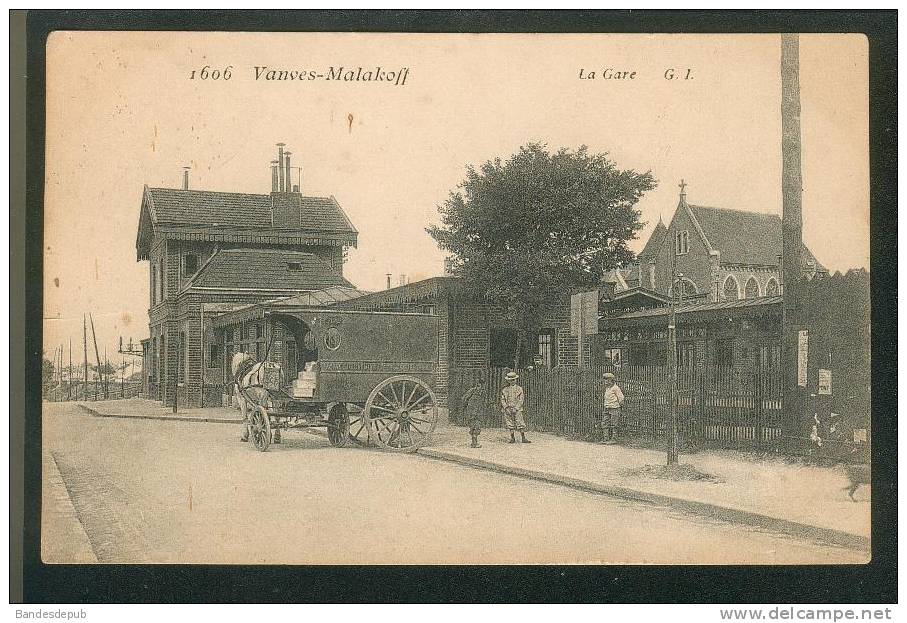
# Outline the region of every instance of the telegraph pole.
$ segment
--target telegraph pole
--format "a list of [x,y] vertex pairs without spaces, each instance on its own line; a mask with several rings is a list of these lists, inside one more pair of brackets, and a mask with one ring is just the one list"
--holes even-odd
[[102,370],[97,343],[95,328],[93,322],[93,316],[89,312],[89,318],[92,330],[94,347],[98,369],[98,381],[95,386],[95,398],[97,401],[99,397],[100,383],[102,376]]
[[808,344],[800,336],[803,320],[801,307],[802,293],[802,198],[799,60],[799,34],[781,34],[782,194],[782,274],[783,282],[782,323],[782,356],[784,377],[782,436],[789,440],[802,436],[803,418],[806,394],[805,371]]
[[88,364],[87,341],[87,329],[85,316],[83,313],[83,333],[84,373],[83,400],[88,400]]
[[676,253],[672,253],[671,272],[670,305],[670,313],[668,327],[668,337],[670,345],[669,359],[668,363],[670,388],[669,392],[670,402],[670,412],[669,435],[667,442],[667,465],[674,465],[678,463],[679,459],[678,428],[677,397],[677,354],[675,290],[676,280]]

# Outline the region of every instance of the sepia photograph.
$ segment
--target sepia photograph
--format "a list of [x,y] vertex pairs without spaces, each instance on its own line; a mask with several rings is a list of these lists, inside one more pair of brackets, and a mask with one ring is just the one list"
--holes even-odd
[[860,565],[872,559],[872,475],[870,243],[869,43],[863,34],[220,32],[56,30],[47,37],[44,165],[40,556],[45,565]]

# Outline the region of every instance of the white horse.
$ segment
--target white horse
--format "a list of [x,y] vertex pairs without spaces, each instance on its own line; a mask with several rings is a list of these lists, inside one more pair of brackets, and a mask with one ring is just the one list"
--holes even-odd
[[[279,371],[279,364],[269,363],[266,368],[265,362],[257,362],[253,356],[248,353],[240,352],[233,355],[231,363],[231,369],[234,386],[234,396],[239,407],[243,418],[243,430],[241,440],[248,441],[250,430],[249,414],[252,409],[269,406],[270,398],[268,390],[269,380],[266,376],[267,368],[275,368]],[[275,437],[275,443],[279,440]]]

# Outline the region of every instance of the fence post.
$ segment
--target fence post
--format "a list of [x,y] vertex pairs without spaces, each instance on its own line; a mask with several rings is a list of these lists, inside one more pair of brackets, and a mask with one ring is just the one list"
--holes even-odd
[[762,414],[763,406],[763,376],[761,370],[756,374],[756,384],[754,389],[755,399],[755,413],[754,432],[756,437],[755,442],[757,451],[761,452],[763,448]]

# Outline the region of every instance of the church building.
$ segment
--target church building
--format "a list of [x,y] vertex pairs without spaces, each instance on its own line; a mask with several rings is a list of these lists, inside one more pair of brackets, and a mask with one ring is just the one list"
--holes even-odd
[[[623,271],[633,284],[667,296],[676,296],[683,299],[715,302],[775,296],[781,292],[781,256],[782,238],[781,219],[778,215],[695,205],[687,203],[685,184],[681,182],[680,198],[673,217],[667,227],[660,220],[639,256],[638,263],[630,269]],[[828,272],[804,245],[802,253],[804,275],[810,278]],[[672,284],[672,270],[677,277]]]

